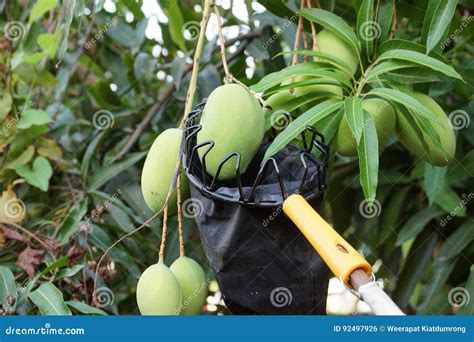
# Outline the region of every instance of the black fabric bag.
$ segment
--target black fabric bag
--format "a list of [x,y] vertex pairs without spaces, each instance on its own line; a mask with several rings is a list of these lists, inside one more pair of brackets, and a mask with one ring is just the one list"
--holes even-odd
[[260,163],[268,144],[264,144],[240,179],[241,188],[237,179],[231,182],[220,182],[210,187],[210,176],[205,173],[197,154],[192,152],[195,143],[193,125],[187,124],[184,164],[190,183],[192,199],[197,202],[200,208],[196,218],[204,251],[207,257],[221,289],[226,305],[232,314],[251,314],[292,315],[325,314],[329,272],[328,268],[306,239],[285,215],[281,207],[285,193],[291,194],[297,192],[304,196],[314,208],[318,209],[322,201],[321,176],[325,177],[325,166],[320,163],[305,162],[302,157],[304,151],[290,144],[277,154],[266,168],[260,169]]

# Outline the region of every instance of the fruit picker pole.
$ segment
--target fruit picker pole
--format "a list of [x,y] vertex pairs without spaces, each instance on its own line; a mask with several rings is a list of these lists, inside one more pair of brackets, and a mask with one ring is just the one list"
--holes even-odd
[[299,229],[335,275],[352,291],[358,291],[358,295],[370,306],[376,315],[405,315],[385,292],[381,288],[375,280],[370,264],[321,217],[306,201],[301,195],[294,194],[288,197],[283,204],[283,210],[285,213]]

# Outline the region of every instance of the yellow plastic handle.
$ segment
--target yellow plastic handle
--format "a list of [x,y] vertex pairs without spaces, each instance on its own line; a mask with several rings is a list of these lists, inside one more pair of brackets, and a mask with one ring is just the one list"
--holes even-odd
[[322,258],[334,274],[339,277],[350,287],[350,277],[353,272],[358,269],[364,270],[369,275],[372,273],[370,264],[346,241],[310,206],[302,196],[298,195],[291,195],[283,202],[283,210],[286,214],[300,230]]

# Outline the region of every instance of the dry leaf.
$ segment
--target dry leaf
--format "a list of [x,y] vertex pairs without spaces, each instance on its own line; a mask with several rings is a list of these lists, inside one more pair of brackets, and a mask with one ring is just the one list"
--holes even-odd
[[44,251],[34,249],[28,246],[23,252],[21,252],[16,263],[16,265],[24,270],[28,275],[31,280],[35,274],[35,266],[39,264],[41,257],[44,253]]

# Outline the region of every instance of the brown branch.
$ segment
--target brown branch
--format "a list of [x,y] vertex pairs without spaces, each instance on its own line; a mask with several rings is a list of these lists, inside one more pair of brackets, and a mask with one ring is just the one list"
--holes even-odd
[[[170,98],[176,89],[174,82],[165,91],[155,104],[150,108],[145,116],[130,137],[127,143],[117,157],[122,159],[131,149],[135,145],[139,138],[147,128],[154,117],[158,112],[163,104]],[[230,46],[239,41],[243,41],[246,43],[241,43],[236,51],[237,52],[242,53],[244,49],[240,49],[241,46],[246,46],[255,38],[261,36],[261,30],[250,32],[229,40],[225,44],[225,46]],[[182,78],[191,72],[193,64],[188,64],[184,69],[182,76]],[[226,61],[229,63],[238,56],[234,52]],[[213,52],[217,52],[221,49],[218,45]],[[217,65],[218,69],[222,68],[222,61]]]

